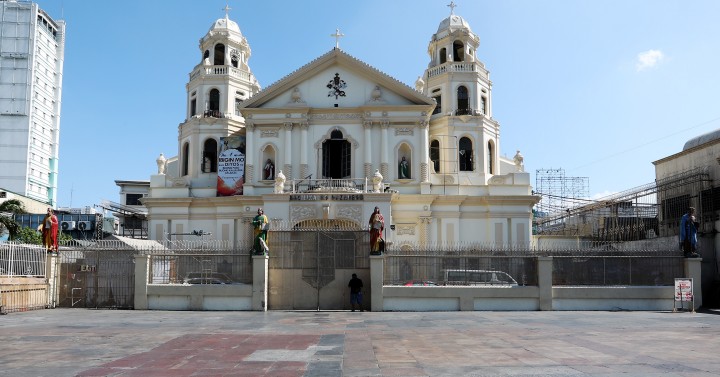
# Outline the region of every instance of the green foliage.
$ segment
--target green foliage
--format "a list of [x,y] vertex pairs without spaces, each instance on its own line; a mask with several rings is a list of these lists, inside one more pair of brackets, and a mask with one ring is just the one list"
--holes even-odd
[[6,230],[8,231],[10,240],[16,240],[20,226],[14,219],[12,215],[26,213],[24,205],[20,200],[15,199],[11,199],[0,203],[0,234],[4,234]]
[[13,240],[29,244],[35,244],[42,245],[42,240],[41,233],[35,229],[28,227],[22,227],[19,231],[17,235]]
[[0,203],[0,212],[8,212],[14,214],[21,214],[26,213],[24,205],[20,200],[14,199],[10,199]]

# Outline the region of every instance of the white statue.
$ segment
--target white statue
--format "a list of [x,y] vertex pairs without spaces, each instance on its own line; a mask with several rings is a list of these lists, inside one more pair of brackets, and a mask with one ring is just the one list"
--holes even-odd
[[421,76],[419,76],[415,83],[415,87],[416,91],[423,93],[425,83]]
[[284,187],[286,179],[281,169],[277,174],[275,178],[274,191],[275,194],[282,194],[284,190]]
[[523,165],[524,161],[524,159],[522,155],[518,149],[517,152],[513,159],[517,169],[517,171],[522,172],[524,171]]
[[384,178],[379,171],[377,169],[372,178],[373,188],[373,192],[382,192],[382,188],[381,190],[382,184],[383,178]]
[[156,160],[159,175],[164,175],[166,166],[167,159],[165,158],[163,153],[162,152]]

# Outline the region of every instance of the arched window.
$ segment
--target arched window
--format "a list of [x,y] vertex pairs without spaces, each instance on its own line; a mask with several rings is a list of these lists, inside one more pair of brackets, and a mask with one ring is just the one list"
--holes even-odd
[[470,114],[469,103],[468,89],[464,86],[459,86],[457,90],[457,106],[456,115],[465,115]]
[[212,89],[209,94],[208,110],[206,116],[216,117],[220,117],[220,93],[218,89]]
[[329,178],[340,179],[350,177],[351,173],[351,145],[348,141],[344,139],[344,135],[341,131],[336,129],[331,132],[330,139],[325,140],[322,145],[322,174],[324,178]]
[[433,140],[430,144],[430,151],[429,149],[430,160],[432,161],[435,174],[436,173],[440,173],[440,148],[439,141],[437,140]]
[[184,176],[189,174],[189,143],[185,143],[183,146],[182,155],[182,175]]
[[442,64],[446,62],[447,60],[447,53],[446,48],[441,48],[440,51],[440,57],[439,55],[440,64]]
[[459,142],[458,154],[459,164],[459,171],[474,171],[473,162],[473,156],[472,141],[466,137],[462,137]]
[[201,171],[205,173],[217,172],[217,143],[215,139],[209,139],[204,142],[203,156],[202,160]]
[[494,150],[492,142],[488,142],[488,159],[487,157],[488,165],[488,173],[490,174],[494,174],[493,168],[494,164],[494,160],[493,158],[494,154]]
[[457,62],[462,62],[465,60],[464,51],[464,47],[463,43],[459,41],[455,41],[453,44],[453,60]]
[[218,44],[215,46],[214,53],[214,59],[213,64],[216,65],[225,65],[225,46],[222,44]]

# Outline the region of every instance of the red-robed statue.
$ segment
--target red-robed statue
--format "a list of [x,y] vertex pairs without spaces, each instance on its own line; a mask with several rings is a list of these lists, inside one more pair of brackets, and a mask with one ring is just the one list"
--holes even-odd
[[384,248],[385,247],[381,247],[381,243],[385,243],[382,239],[382,235],[384,230],[384,217],[380,212],[379,207],[375,207],[374,211],[369,220],[369,230],[371,237],[370,244],[370,248],[371,254],[381,254]]
[[43,218],[42,222],[38,228],[42,233],[42,240],[45,247],[48,253],[54,252],[58,252],[58,220],[52,209],[48,208],[46,216]]

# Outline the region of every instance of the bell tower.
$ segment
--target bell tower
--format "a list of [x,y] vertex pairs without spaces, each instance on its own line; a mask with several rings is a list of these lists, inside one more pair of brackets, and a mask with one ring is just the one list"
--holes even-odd
[[200,59],[189,75],[189,80],[186,85],[187,97],[186,120],[179,125],[178,146],[178,176],[183,178],[194,187],[215,187],[217,176],[217,158],[220,146],[220,138],[244,132],[245,121],[239,111],[239,105],[245,100],[259,91],[260,86],[247,64],[251,54],[251,50],[237,23],[229,19],[229,7],[225,6],[225,17],[214,21],[207,34],[199,40]]
[[430,58],[429,66],[416,84],[416,88],[435,100],[437,104],[431,118],[430,157],[435,173],[454,175],[459,174],[491,175],[499,172],[499,125],[492,117],[492,83],[489,77],[489,72],[477,57],[476,52],[480,44],[480,39],[471,29],[467,21],[454,13],[455,3],[451,2],[448,6],[451,14],[440,23],[436,33],[432,35],[427,51]]

